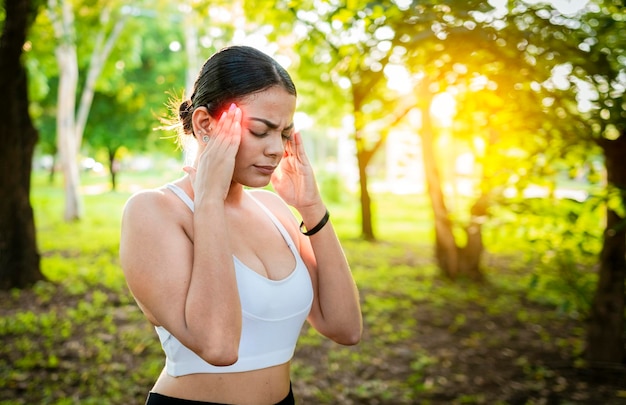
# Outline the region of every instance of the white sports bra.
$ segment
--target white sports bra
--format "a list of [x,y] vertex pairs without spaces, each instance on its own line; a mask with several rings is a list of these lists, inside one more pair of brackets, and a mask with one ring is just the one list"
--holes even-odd
[[[261,203],[252,197],[267,214],[281,234],[296,259],[295,269],[286,278],[279,280],[271,280],[255,272],[233,256],[242,310],[242,328],[240,340],[238,361],[231,366],[213,366],[205,361],[177,340],[171,333],[161,326],[155,328],[166,356],[166,370],[169,375],[178,376],[196,373],[222,373],[247,371],[265,368],[285,363],[292,358],[300,331],[310,311],[313,299],[313,290],[309,273],[290,236],[278,219]],[[167,185],[193,211],[194,207],[192,199],[180,188],[172,183]]]

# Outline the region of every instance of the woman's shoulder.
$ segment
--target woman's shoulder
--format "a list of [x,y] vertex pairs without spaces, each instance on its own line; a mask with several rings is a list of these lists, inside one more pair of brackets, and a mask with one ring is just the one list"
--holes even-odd
[[126,202],[124,209],[124,217],[135,217],[144,218],[157,215],[162,218],[170,215],[180,209],[179,205],[181,205],[173,193],[167,191],[167,185],[159,187],[141,190],[132,194]]
[[139,210],[161,205],[166,202],[165,193],[166,186],[156,188],[148,189],[143,189],[132,194],[126,202],[125,210]]

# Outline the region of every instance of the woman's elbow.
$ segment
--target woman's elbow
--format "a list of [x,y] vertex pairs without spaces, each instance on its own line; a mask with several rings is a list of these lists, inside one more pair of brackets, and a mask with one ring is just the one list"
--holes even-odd
[[230,366],[236,363],[239,358],[239,340],[229,338],[223,335],[217,336],[204,336],[203,338],[190,343],[188,347],[202,359],[213,366],[219,367]]
[[363,330],[362,324],[358,324],[360,325],[356,328],[354,330],[348,337],[346,341],[345,345],[357,345],[361,341]]
[[234,365],[238,360],[239,354],[240,336],[241,332],[239,328],[209,327],[201,333],[194,335],[193,344],[189,348],[197,354],[201,358],[208,363],[217,367]]
[[238,360],[238,353],[236,350],[228,349],[222,349],[218,350],[214,349],[207,349],[202,351],[198,354],[203,360],[212,365],[217,367],[228,366],[235,364]]
[[356,345],[361,341],[362,333],[362,325],[359,325],[351,328],[347,328],[343,330],[331,337],[332,340],[339,344],[347,346],[351,346]]
[[352,334],[354,335],[349,335],[345,336],[340,339],[334,340],[338,343],[342,345],[349,346],[357,345],[360,342],[361,338],[361,334]]

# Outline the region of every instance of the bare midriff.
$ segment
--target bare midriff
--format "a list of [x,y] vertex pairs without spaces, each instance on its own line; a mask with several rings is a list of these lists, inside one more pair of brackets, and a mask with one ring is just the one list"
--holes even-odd
[[182,399],[230,404],[251,405],[272,405],[278,403],[288,395],[290,387],[290,371],[289,362],[280,365],[253,371],[230,373],[205,373],[191,374],[177,377],[169,376],[164,369],[151,391],[161,394]]

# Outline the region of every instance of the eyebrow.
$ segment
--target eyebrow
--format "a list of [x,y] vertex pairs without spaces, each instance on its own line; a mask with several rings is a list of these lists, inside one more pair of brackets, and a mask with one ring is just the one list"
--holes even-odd
[[[248,119],[255,121],[261,122],[271,129],[278,129],[278,125],[268,120],[261,118],[251,117]],[[294,123],[292,121],[292,123],[283,129],[283,131],[289,130],[293,128],[294,127]]]

